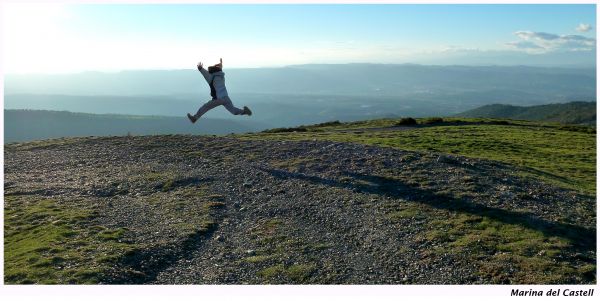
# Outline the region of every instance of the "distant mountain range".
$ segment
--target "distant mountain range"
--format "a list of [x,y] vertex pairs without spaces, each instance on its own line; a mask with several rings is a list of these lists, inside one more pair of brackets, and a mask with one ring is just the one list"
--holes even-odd
[[[270,128],[269,124],[259,122],[247,117],[239,117],[235,119],[201,118],[196,124],[192,124],[184,117],[101,114],[76,113],[65,111],[31,110],[4,110],[4,143],[20,142],[53,138],[81,136],[109,136],[140,135],[177,134],[221,134],[255,132]],[[596,125],[596,102],[573,102],[563,104],[555,104],[525,107],[498,104],[488,105],[456,115],[462,117],[501,118],[565,123],[566,124],[581,124]]]
[[487,105],[458,114],[456,116],[465,117],[498,118],[505,118],[523,120],[555,122],[570,124],[596,124],[596,102],[571,102],[562,104],[552,104],[526,107],[500,104]]
[[80,136],[107,136],[142,135],[173,134],[222,134],[251,132],[266,128],[260,124],[248,120],[241,119],[237,121],[218,119],[201,119],[192,125],[186,117],[144,116],[76,113],[61,111],[23,110],[4,110],[4,143],[47,139],[54,138]]
[[[578,100],[583,97],[596,99],[596,68],[553,68],[518,66],[436,66],[405,64],[344,64],[316,65],[312,64],[272,68],[225,69],[228,91],[234,95],[250,93],[300,95],[343,95],[347,96],[392,97],[415,100],[444,99],[451,101],[468,101],[474,99],[516,104],[525,101],[532,104]],[[208,87],[198,71],[192,68],[187,70],[162,70],[126,71],[113,73],[87,72],[74,74],[30,75],[5,75],[5,94],[34,94],[135,96],[195,95],[209,96]]]

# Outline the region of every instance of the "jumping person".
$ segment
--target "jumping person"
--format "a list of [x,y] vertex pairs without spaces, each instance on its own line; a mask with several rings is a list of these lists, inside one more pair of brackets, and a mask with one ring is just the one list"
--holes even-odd
[[208,67],[208,71],[203,68],[203,64],[201,62],[196,65],[198,69],[204,77],[211,89],[211,93],[212,99],[201,106],[195,115],[187,114],[187,116],[192,123],[194,123],[203,115],[210,110],[222,104],[232,115],[253,115],[249,108],[245,106],[241,109],[234,106],[228,95],[225,85],[224,73],[222,70],[223,63],[221,58],[219,63]]

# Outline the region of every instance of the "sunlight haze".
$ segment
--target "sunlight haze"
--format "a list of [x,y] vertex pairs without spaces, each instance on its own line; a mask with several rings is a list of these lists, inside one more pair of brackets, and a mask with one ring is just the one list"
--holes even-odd
[[270,67],[316,63],[398,63],[488,65],[557,65],[595,67],[595,5],[293,5],[221,5],[191,4],[181,5],[159,4],[128,5],[122,4],[17,4],[3,4],[4,73],[65,73],[87,71],[113,71],[137,69],[181,69],[194,68],[199,59],[211,64],[223,56],[227,67]]

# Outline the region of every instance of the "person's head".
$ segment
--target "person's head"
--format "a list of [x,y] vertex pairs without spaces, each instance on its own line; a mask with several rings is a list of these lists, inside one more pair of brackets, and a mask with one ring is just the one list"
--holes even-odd
[[222,71],[221,67],[217,65],[213,65],[215,66],[210,66],[208,67],[208,71],[209,73],[213,73],[217,72]]

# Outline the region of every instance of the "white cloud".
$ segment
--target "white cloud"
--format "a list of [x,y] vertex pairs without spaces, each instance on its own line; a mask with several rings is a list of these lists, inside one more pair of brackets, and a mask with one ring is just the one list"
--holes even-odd
[[531,52],[542,51],[546,48],[544,48],[532,42],[528,41],[515,41],[511,42],[505,43],[507,45],[514,48],[528,51]]
[[522,31],[519,31],[515,32],[515,36],[516,35],[522,39],[527,40],[554,40],[560,38],[560,36],[553,34],[541,32]]
[[467,51],[480,51],[482,50],[478,48],[466,47],[454,45],[450,45],[448,46],[442,47],[441,50],[434,50],[430,52],[434,53],[438,52],[445,53],[465,52]]
[[512,41],[504,44],[516,50],[524,51],[530,53],[535,53],[539,54],[557,51],[589,51],[594,49],[596,41],[595,39],[579,35],[560,35],[542,32],[522,31],[517,31],[514,34],[521,39],[517,41]]
[[576,28],[577,31],[582,32],[586,32],[590,31],[593,27],[589,24],[580,23]]

